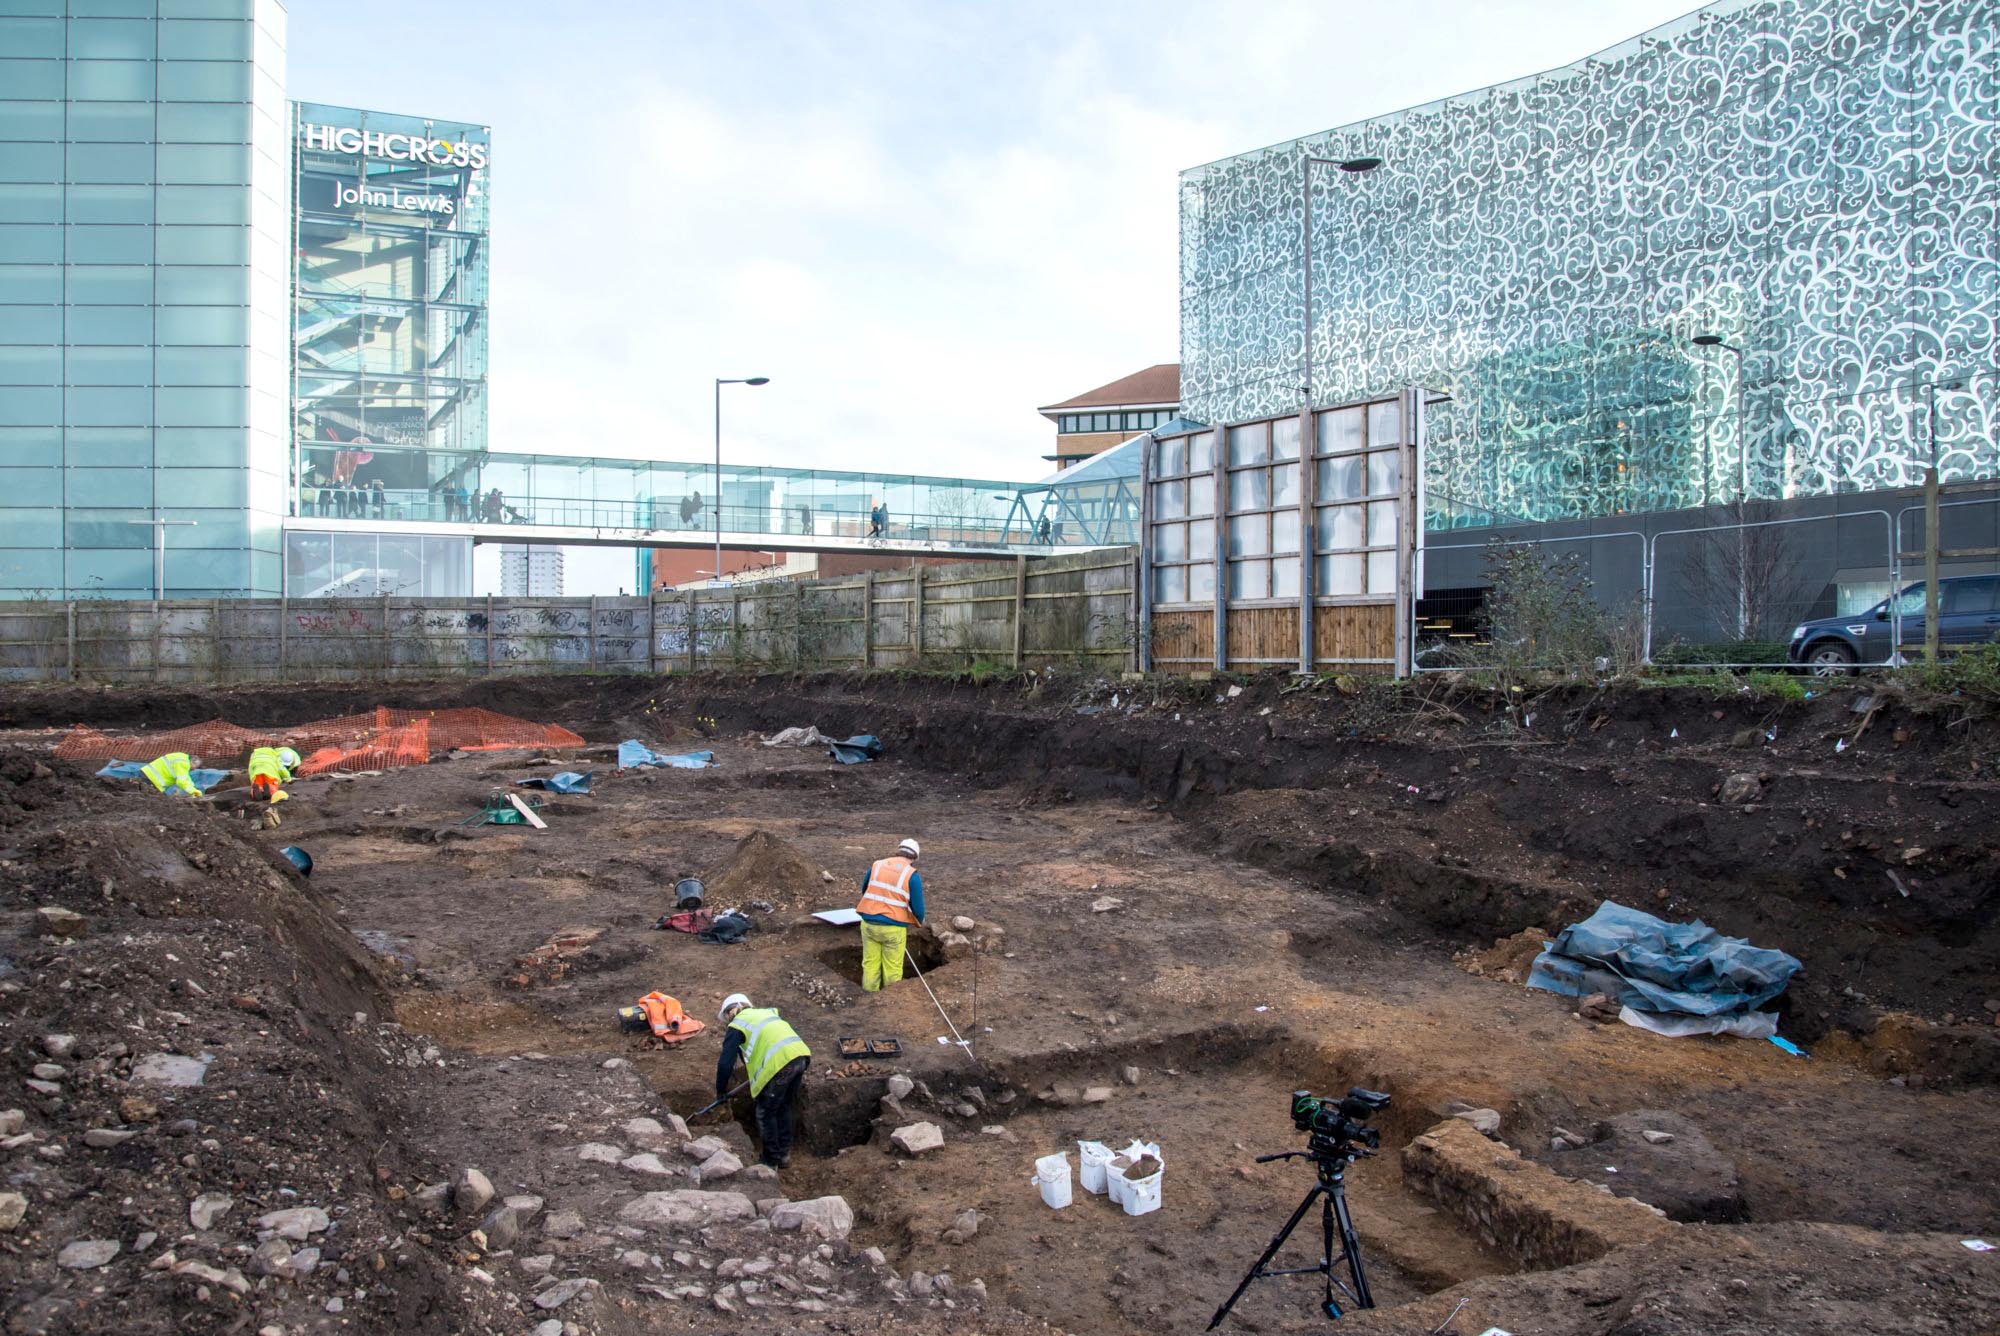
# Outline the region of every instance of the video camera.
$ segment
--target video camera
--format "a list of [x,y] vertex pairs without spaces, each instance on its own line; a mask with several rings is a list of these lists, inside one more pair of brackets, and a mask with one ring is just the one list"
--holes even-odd
[[1379,1146],[1380,1130],[1365,1125],[1370,1118],[1390,1105],[1390,1095],[1353,1086],[1339,1101],[1303,1090],[1293,1091],[1291,1113],[1295,1128],[1309,1134],[1308,1152],[1317,1160],[1350,1160],[1370,1153]]

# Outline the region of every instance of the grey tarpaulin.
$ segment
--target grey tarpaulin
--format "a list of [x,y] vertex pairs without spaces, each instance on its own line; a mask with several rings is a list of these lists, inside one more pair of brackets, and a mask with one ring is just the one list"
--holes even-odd
[[1637,1012],[1722,1016],[1753,1010],[1782,994],[1801,962],[1782,951],[1756,947],[1742,939],[1726,937],[1702,922],[1670,923],[1644,912],[1606,900],[1588,919],[1567,927],[1534,962],[1527,986],[1574,997],[1602,991]]
[[854,764],[876,759],[883,753],[883,746],[875,735],[857,735],[843,740],[830,742],[829,747],[831,757],[843,764]]

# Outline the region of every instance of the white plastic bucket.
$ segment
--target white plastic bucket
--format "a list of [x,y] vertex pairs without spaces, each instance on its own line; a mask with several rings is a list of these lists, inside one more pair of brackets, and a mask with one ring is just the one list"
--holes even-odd
[[[1121,1153],[1110,1160],[1106,1166],[1108,1196],[1113,1203],[1132,1216],[1142,1215],[1158,1209],[1161,1203],[1164,1158],[1158,1145],[1135,1140]],[[1149,1156],[1160,1163],[1160,1168],[1150,1175],[1137,1179],[1127,1178],[1127,1173],[1136,1163]]]
[[1051,1208],[1060,1209],[1069,1206],[1072,1198],[1071,1174],[1066,1152],[1039,1157],[1035,1162],[1037,1185],[1044,1203]]
[[1160,1167],[1151,1174],[1137,1179],[1121,1176],[1124,1184],[1122,1206],[1127,1216],[1140,1216],[1160,1208],[1161,1203],[1164,1162],[1156,1160]]
[[1111,1149],[1100,1141],[1078,1141],[1079,1159],[1078,1178],[1081,1185],[1087,1192],[1102,1195],[1107,1192],[1107,1166],[1112,1157]]

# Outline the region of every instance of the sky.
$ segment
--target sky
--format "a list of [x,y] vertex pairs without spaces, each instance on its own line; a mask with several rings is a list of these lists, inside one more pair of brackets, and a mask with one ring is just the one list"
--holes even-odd
[[[291,97],[492,126],[490,447],[500,450],[702,460],[713,456],[713,378],[770,376],[770,386],[725,390],[724,456],[744,462],[1010,478],[1041,477],[1054,430],[1035,410],[1144,367],[1177,360],[1177,173],[1208,161],[1567,63],[1688,11],[1689,0],[1280,0],[1198,4],[1167,0],[773,2],[430,0],[421,14],[383,0],[288,0]],[[629,551],[570,548],[565,592],[610,594],[633,583]],[[494,549],[480,548],[475,573],[482,594],[498,579]]]

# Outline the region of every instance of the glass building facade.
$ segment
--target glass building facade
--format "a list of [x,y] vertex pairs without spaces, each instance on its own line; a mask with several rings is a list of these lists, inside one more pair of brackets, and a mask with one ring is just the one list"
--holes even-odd
[[151,597],[155,591],[155,521],[165,521],[164,585],[168,598],[279,592],[288,449],[289,116],[284,90],[285,12],[277,0],[0,0],[0,597]]
[[[490,132],[483,126],[299,102],[293,128],[296,269],[292,336],[294,357],[293,522],[287,546],[288,586],[295,592],[325,587],[399,594],[469,592],[469,582],[443,582],[445,573],[469,570],[469,558],[362,567],[338,559],[326,532],[313,532],[312,519],[456,519],[455,492],[478,486],[478,466],[487,448],[487,379]],[[427,545],[471,540],[426,538]]]
[[[1738,0],[1713,7],[1559,70],[1223,160],[1182,174],[1182,401],[1188,418],[1224,425],[1296,410],[1307,379],[1315,405],[1371,399],[1414,384],[1452,397],[1429,410],[1426,475],[1431,527],[1551,520],[1911,485],[1933,464],[1948,482],[2000,474],[2000,0]],[[1311,208],[1311,355],[1306,357],[1305,208]]]

